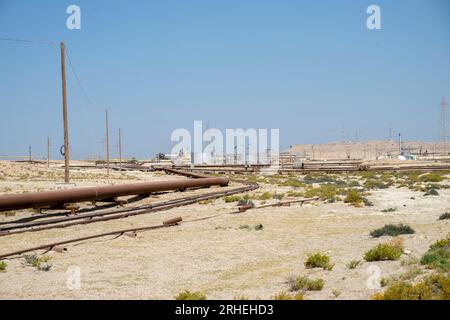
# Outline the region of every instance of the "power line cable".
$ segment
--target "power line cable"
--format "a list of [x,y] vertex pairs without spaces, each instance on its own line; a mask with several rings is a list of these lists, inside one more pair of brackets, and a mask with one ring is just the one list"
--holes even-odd
[[[81,83],[77,73],[71,60],[66,46],[64,44],[65,52],[65,53],[68,59],[71,70],[72,73],[79,87],[83,94],[90,104],[95,105],[92,101]],[[22,39],[12,38],[0,37],[0,41],[6,41],[17,42],[28,43],[44,45],[58,46],[59,45],[57,42],[51,41],[42,41],[36,40]]]
[[69,55],[69,53],[66,46],[64,44],[65,50],[66,56],[67,56],[71,71],[75,79],[77,84],[88,102],[92,105],[95,105],[88,95],[86,90],[85,90],[83,85],[82,85],[80,80],[76,71]]
[[55,42],[51,41],[42,41],[34,40],[20,39],[12,38],[0,37],[0,41],[5,41],[18,42],[29,43],[45,45],[50,45],[55,46],[59,45]]

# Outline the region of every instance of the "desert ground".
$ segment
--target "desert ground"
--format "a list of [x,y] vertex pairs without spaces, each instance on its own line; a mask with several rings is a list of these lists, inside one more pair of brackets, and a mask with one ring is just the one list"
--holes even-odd
[[[434,241],[445,238],[450,231],[449,220],[438,220],[442,214],[450,211],[450,172],[439,173],[443,180],[432,184],[440,195],[424,195],[431,184],[422,179],[411,184],[410,178],[392,173],[372,176],[357,173],[328,175],[324,180],[322,175],[312,175],[307,182],[305,175],[276,176],[272,177],[238,176],[232,177],[257,182],[260,188],[247,194],[256,206],[284,201],[306,198],[323,184],[360,189],[367,205],[345,203],[339,193],[317,201],[280,207],[269,207],[236,214],[237,202],[232,199],[219,199],[129,218],[76,226],[0,237],[0,254],[42,244],[127,228],[156,225],[169,218],[180,216],[184,219],[178,226],[139,233],[136,238],[111,236],[68,245],[65,253],[48,252],[44,255],[51,257],[51,270],[43,271],[26,264],[22,255],[6,259],[7,267],[0,275],[0,299],[171,299],[184,290],[204,293],[208,299],[271,299],[281,292],[289,292],[288,279],[298,276],[324,280],[323,290],[304,292],[305,299],[370,299],[374,293],[383,291],[383,287],[370,285],[372,279],[393,279],[402,277],[412,282],[433,271],[418,262]],[[63,185],[63,170],[57,162],[48,167],[44,164],[15,163],[3,161],[0,165],[0,194],[9,194],[98,185],[176,179],[180,177],[157,172],[124,172],[112,171],[108,179],[105,169],[72,170],[72,185]],[[404,245],[404,252],[399,260],[367,262],[363,259],[364,253],[378,244],[393,239],[388,236],[373,238],[368,233],[386,224],[407,224],[415,230],[414,234],[401,235]],[[137,205],[222,189],[218,186],[207,189],[193,190],[157,194],[131,205]],[[308,255],[319,251],[329,256],[334,267],[330,270],[304,267]],[[0,224],[38,214],[29,210],[20,210],[9,216],[0,215]],[[79,289],[67,286],[73,266],[80,268],[81,280]],[[386,181],[386,185],[369,187],[368,181]],[[347,266],[351,260],[361,261],[353,270]],[[238,182],[232,182],[227,188],[239,187]]]

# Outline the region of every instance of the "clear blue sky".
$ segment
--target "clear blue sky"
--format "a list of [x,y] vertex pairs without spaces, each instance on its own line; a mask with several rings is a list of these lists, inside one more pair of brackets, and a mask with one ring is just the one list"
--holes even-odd
[[[44,1],[0,0],[0,37],[59,41],[64,40],[78,75],[92,102],[87,100],[68,71],[68,82],[71,149],[74,158],[101,154],[104,135],[104,109],[109,108],[113,157],[116,153],[117,128],[122,127],[125,153],[130,156],[145,157],[171,149],[170,134],[176,128],[192,129],[194,120],[202,120],[215,128],[279,128],[283,149],[294,143],[318,143],[341,139],[343,127],[349,139],[354,139],[356,130],[360,130],[362,139],[387,139],[389,124],[407,140],[421,139],[434,141],[438,139],[439,105],[442,96],[450,97],[450,0],[347,1],[220,0],[210,1],[122,1],[48,0]],[[0,41],[0,155],[26,155],[28,144],[33,145],[34,154],[45,155],[47,135],[53,139],[55,157],[62,142],[62,124],[60,70],[58,47]],[[366,28],[366,8],[371,4],[380,5],[382,12],[382,30],[371,31]],[[66,29],[66,7],[71,4],[80,5],[82,13],[82,30]]]

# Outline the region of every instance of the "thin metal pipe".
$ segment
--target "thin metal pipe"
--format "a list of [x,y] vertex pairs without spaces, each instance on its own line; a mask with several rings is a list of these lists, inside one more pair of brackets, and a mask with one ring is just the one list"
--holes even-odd
[[172,223],[170,224],[166,224],[155,226],[136,228],[127,229],[109,232],[92,235],[58,242],[37,246],[22,250],[20,250],[0,255],[0,260],[9,257],[17,255],[38,250],[43,250],[47,249],[51,250],[52,248],[56,247],[75,242],[78,242],[92,239],[102,237],[119,234],[119,235],[130,232],[146,231],[151,230],[170,227],[177,225],[177,223]]

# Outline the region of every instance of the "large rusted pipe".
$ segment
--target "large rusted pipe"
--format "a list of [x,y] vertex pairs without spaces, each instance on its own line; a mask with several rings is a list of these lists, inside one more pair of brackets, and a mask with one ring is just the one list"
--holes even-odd
[[211,178],[185,179],[166,181],[150,182],[131,184],[125,184],[110,186],[106,186],[82,188],[75,189],[23,194],[7,195],[0,196],[0,211],[16,210],[30,208],[40,208],[61,205],[69,203],[88,201],[98,201],[122,196],[135,195],[143,195],[157,192],[175,190],[182,190],[192,188],[214,186],[226,186],[229,182],[229,178],[219,178],[213,177]]

